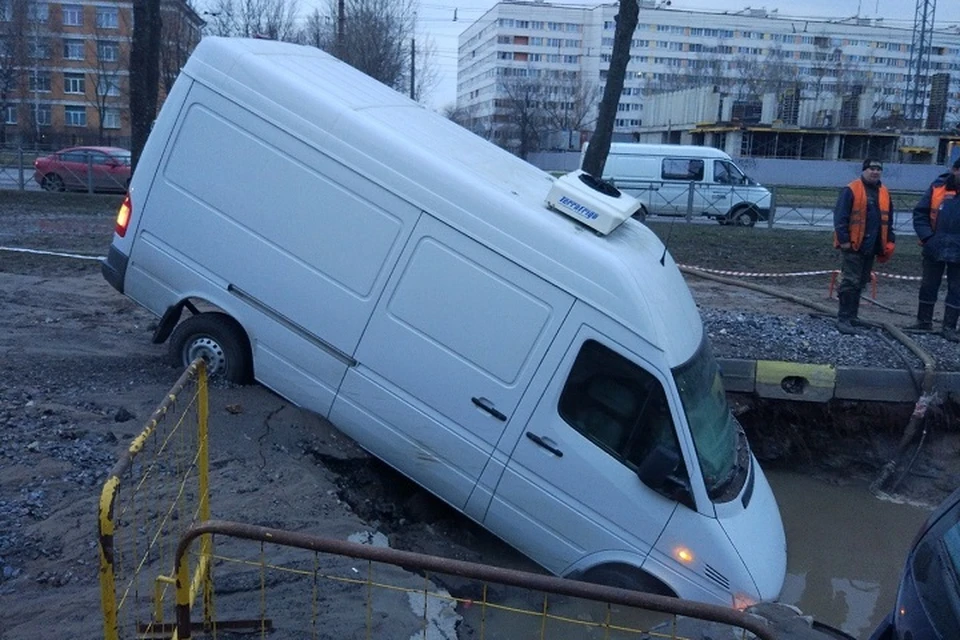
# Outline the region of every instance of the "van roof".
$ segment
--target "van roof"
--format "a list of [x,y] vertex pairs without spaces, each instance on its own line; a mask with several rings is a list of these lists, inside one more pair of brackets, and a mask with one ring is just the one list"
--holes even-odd
[[610,143],[610,154],[635,155],[651,155],[708,158],[715,158],[730,159],[729,155],[723,151],[712,147],[692,145],[653,144],[639,143]]
[[579,223],[546,208],[545,199],[555,178],[316,48],[267,40],[205,37],[182,70],[184,75],[225,95],[402,198],[627,325],[664,352],[669,367],[687,361],[699,344],[703,329],[695,302],[668,253],[664,267],[660,265],[664,246],[652,231],[636,221],[627,221],[609,235],[600,237]]

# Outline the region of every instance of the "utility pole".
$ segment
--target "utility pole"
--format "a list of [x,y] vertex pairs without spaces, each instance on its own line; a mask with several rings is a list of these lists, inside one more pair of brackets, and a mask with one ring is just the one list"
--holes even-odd
[[931,37],[933,33],[936,0],[917,0],[910,54],[909,70],[904,107],[904,114],[911,126],[922,127],[925,98],[928,81]]
[[345,0],[338,0],[337,31],[336,45],[337,47],[337,57],[342,60],[344,59],[345,55],[345,8],[344,6]]
[[410,85],[409,92],[410,98],[416,100],[415,91],[415,64],[416,54],[415,37],[411,37],[411,48],[410,71]]

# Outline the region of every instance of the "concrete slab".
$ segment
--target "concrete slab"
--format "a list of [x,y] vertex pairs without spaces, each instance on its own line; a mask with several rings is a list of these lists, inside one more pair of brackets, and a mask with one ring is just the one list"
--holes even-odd
[[[917,398],[917,386],[922,382],[923,370],[883,369],[863,367],[839,367],[792,362],[719,358],[718,361],[727,391],[755,394],[763,398],[812,402],[826,402],[833,399],[880,402],[914,402]],[[935,372],[934,389],[948,397],[960,398],[960,372]]]

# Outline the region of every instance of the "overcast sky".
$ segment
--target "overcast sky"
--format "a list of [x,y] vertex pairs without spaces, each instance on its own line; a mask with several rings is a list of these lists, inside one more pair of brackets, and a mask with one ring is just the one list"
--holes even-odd
[[[428,105],[439,110],[456,101],[457,42],[459,34],[497,3],[493,0],[428,0],[421,3],[418,18],[422,35],[418,33],[418,39],[430,39],[435,46],[434,65],[438,70],[441,80],[427,98]],[[865,17],[884,17],[884,23],[893,26],[913,27],[916,0],[808,0],[802,3],[788,0],[743,0],[671,0],[673,9],[710,11],[739,10],[749,7],[777,10],[779,16],[800,17],[849,17],[857,15]],[[935,22],[936,30],[960,24],[960,14],[956,14],[957,0],[940,0]],[[605,3],[589,1],[556,0],[550,4],[587,5],[591,6]]]

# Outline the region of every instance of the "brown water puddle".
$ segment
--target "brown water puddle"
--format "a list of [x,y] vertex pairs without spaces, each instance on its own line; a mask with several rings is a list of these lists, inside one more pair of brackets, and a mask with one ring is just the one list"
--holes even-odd
[[797,606],[807,615],[859,638],[866,638],[894,605],[900,575],[906,555],[916,533],[930,512],[929,508],[880,500],[872,495],[864,482],[854,482],[840,486],[810,477],[783,471],[766,471],[778,501],[786,533],[788,552],[787,576],[780,600]]

